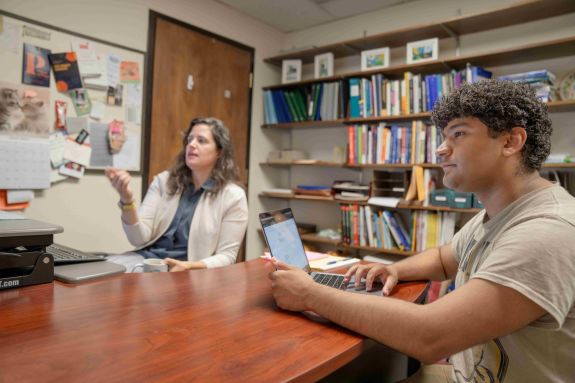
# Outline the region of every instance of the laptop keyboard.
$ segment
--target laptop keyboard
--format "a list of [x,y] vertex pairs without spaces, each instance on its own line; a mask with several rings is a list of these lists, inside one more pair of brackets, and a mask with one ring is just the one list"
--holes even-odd
[[316,273],[313,277],[314,281],[323,285],[329,286],[331,287],[338,288],[338,289],[342,287],[344,280],[344,275],[330,274],[320,273]]
[[61,264],[83,262],[99,261],[104,260],[104,257],[93,254],[85,253],[80,251],[60,245],[56,244],[51,245],[47,246],[45,252],[50,254],[53,256],[55,264]]

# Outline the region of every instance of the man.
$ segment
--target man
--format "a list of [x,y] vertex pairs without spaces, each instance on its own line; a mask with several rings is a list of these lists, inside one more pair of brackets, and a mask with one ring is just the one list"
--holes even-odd
[[314,283],[306,273],[275,261],[278,271],[270,273],[274,297],[281,308],[297,311],[311,310],[330,320],[418,359],[427,365],[450,355],[449,377],[439,381],[476,382],[566,382],[575,379],[575,199],[562,188],[542,178],[538,172],[550,151],[551,122],[543,105],[527,85],[490,80],[462,86],[436,105],[431,118],[442,131],[445,140],[437,150],[444,172],[444,184],[459,191],[474,192],[485,207],[458,232],[450,244],[428,250],[390,266],[379,264],[352,267],[346,276],[365,277],[368,290],[376,278],[384,283],[383,295],[388,295],[399,280],[443,280],[455,278],[456,290],[428,305],[419,305],[388,298],[348,293]]

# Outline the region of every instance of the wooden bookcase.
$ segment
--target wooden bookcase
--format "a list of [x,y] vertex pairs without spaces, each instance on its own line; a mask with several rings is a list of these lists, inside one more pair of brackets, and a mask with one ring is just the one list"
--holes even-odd
[[[575,2],[564,0],[528,0],[487,12],[462,16],[424,25],[418,25],[359,39],[345,41],[311,49],[271,57],[263,60],[269,64],[281,66],[282,60],[291,59],[301,59],[304,64],[313,62],[315,55],[332,52],[336,59],[351,56],[359,56],[360,51],[384,46],[395,47],[405,46],[406,42],[437,37],[441,39],[453,39],[458,49],[460,36],[549,18],[575,12]],[[506,49],[487,50],[476,53],[442,58],[438,60],[411,65],[401,64],[374,71],[356,71],[339,74],[328,78],[306,80],[294,83],[268,86],[262,90],[287,89],[318,83],[343,80],[347,82],[350,78],[368,77],[374,74],[380,74],[390,79],[401,78],[406,70],[415,74],[445,73],[453,69],[463,69],[467,63],[488,69],[502,66],[575,56],[575,36],[551,39],[541,42],[520,44]],[[376,124],[380,122],[398,123],[429,119],[430,112],[413,114],[363,118],[345,118],[328,121],[309,121],[262,125],[262,129],[270,129],[284,131],[294,134],[303,129],[315,129],[322,128],[345,129],[352,124]],[[388,169],[396,171],[409,170],[413,164],[385,164],[351,165],[322,160],[302,162],[282,163],[264,162],[259,165],[270,169],[279,168],[291,172],[293,168],[312,168],[320,172],[328,168],[361,171],[375,169]],[[404,255],[412,255],[410,251],[390,250],[360,246],[347,246],[337,241],[329,240],[313,234],[306,234],[301,237],[306,242],[319,244],[361,252],[375,252]],[[319,203],[336,204],[347,203],[324,197],[290,196],[271,193],[261,193],[260,197],[271,200],[302,201],[312,204]],[[569,112],[575,112],[575,99],[548,102],[549,111],[553,114]],[[399,205],[397,210],[406,210],[449,211],[465,214],[477,213],[478,209],[456,209],[437,207],[418,207],[410,205]],[[546,164],[543,168],[558,171],[574,171],[575,163],[559,164]],[[427,168],[439,168],[436,164],[417,164]]]

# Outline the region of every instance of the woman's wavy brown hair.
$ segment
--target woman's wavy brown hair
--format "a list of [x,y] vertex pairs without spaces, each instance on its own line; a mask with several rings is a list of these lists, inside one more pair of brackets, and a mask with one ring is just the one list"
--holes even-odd
[[168,193],[172,195],[183,192],[187,186],[193,183],[192,171],[186,164],[186,149],[188,137],[193,127],[199,124],[204,124],[209,126],[217,148],[219,152],[218,158],[210,176],[214,183],[213,188],[207,192],[213,197],[217,195],[228,182],[238,183],[239,179],[239,173],[236,165],[234,161],[233,148],[231,143],[230,134],[228,129],[221,120],[211,117],[206,118],[197,118],[193,119],[183,137],[182,143],[183,145],[182,149],[176,158],[176,162],[169,171],[169,177],[167,183]]

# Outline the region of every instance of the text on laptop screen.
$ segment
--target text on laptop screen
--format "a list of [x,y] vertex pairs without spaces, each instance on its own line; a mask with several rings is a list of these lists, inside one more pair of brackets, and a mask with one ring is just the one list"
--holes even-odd
[[272,256],[283,262],[304,269],[308,264],[307,259],[293,216],[283,215],[269,218],[262,222],[263,228]]

